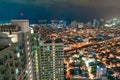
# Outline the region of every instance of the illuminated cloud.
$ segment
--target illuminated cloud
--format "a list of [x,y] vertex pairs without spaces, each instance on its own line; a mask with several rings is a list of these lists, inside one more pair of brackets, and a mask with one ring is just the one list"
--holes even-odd
[[100,7],[105,6],[118,6],[116,7],[120,6],[120,4],[119,6],[120,0],[0,0],[0,2],[5,2],[16,3],[29,4],[33,4],[37,5],[35,4],[42,5],[50,5],[54,4],[59,5],[68,5],[81,6],[102,6]]

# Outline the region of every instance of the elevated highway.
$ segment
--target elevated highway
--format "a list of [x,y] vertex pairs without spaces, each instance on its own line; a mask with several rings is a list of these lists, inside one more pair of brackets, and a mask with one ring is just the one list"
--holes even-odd
[[71,44],[67,47],[64,48],[65,53],[66,52],[73,51],[77,49],[78,49],[89,46],[96,44],[100,44],[108,42],[113,40],[118,41],[120,41],[120,37],[115,37],[107,40],[96,42],[83,42],[79,43]]

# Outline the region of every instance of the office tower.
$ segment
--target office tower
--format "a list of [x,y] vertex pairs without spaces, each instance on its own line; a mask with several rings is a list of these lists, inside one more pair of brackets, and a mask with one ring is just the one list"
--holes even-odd
[[95,19],[93,21],[93,26],[94,28],[98,28],[100,23],[100,21]]
[[96,27],[96,19],[94,19],[93,22],[93,27]]
[[20,40],[19,41],[22,45],[25,56],[27,66],[26,64],[26,66],[27,72],[28,70],[28,74],[27,77],[28,75],[28,80],[33,80],[33,68],[32,64],[33,66],[32,62],[33,60],[31,54],[31,44],[30,40],[31,42],[31,37],[29,25],[29,21],[27,20],[11,20],[11,22],[13,25],[17,25],[21,27],[21,38],[19,38]]
[[104,19],[100,19],[100,28],[103,28],[105,24],[105,20]]
[[79,23],[81,22],[78,23],[78,28],[83,28],[84,27],[84,23],[83,22]]
[[39,67],[40,71],[40,80],[64,80],[64,66],[63,61],[64,55],[63,48],[63,44],[61,39],[57,39],[53,40],[49,40],[43,41],[44,40],[40,41],[40,46],[39,61],[40,66],[39,64],[40,69]]
[[[29,28],[29,21],[27,20],[11,20],[11,24],[8,25],[4,25],[0,26],[0,30],[2,34],[7,35],[4,37],[6,37],[10,38],[10,42],[9,45],[17,44],[18,48],[17,46],[17,51],[15,51],[16,54],[20,56],[23,55],[23,59],[22,60],[24,63],[25,66],[22,70],[20,66],[17,67],[17,71],[21,76],[21,77],[25,75],[21,73],[27,72],[25,73],[27,73],[27,75],[26,79],[20,78],[22,79],[20,79],[16,77],[17,80],[33,80],[33,72],[32,68],[33,70],[32,64],[31,49],[31,42],[30,44],[31,39],[30,34],[31,36]],[[20,72],[23,70],[24,68],[24,72]]]

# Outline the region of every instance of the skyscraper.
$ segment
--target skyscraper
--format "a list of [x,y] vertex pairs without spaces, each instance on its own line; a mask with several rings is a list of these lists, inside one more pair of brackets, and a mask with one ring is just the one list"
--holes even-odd
[[55,39],[57,40],[52,40],[40,41],[40,51],[38,57],[39,55],[39,62],[40,64],[39,63],[40,76],[40,80],[64,80],[64,68],[63,59],[64,57],[63,44],[61,39]]
[[21,28],[21,37],[19,38],[19,42],[22,43],[23,50],[25,55],[26,63],[26,67],[28,74],[27,76],[29,77],[27,77],[28,79],[29,80],[33,80],[33,68],[32,64],[33,60],[31,56],[31,36],[30,38],[31,34],[30,35],[29,21],[27,20],[11,20],[11,23],[14,25],[20,26]]
[[[21,69],[22,66],[20,64],[20,66],[16,66],[16,70],[15,67],[13,71],[17,73],[18,74],[20,74],[21,78],[16,77],[17,80],[33,80],[33,72],[32,68],[33,70],[32,64],[31,49],[31,43],[30,43],[31,41],[29,25],[29,21],[27,20],[11,20],[11,24],[7,25],[4,25],[0,26],[0,32],[5,35],[6,38],[10,38],[10,40],[8,44],[9,44],[9,46],[16,44],[17,44],[16,47],[16,48],[15,50],[13,46],[12,48],[14,49],[12,49],[14,52],[18,57],[19,58],[21,55],[22,57],[22,59],[18,59],[18,61],[18,62],[22,61],[24,64],[23,63],[24,67],[25,68]],[[23,77],[25,72],[27,73],[27,75],[25,79]],[[19,63],[17,63],[18,65],[19,65]],[[8,53],[3,53],[6,54]],[[24,71],[22,71],[23,69]]]

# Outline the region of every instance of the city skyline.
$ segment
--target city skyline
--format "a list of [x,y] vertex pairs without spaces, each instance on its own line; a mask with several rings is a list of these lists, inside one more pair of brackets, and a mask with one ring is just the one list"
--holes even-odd
[[120,17],[119,13],[120,5],[119,6],[120,0],[8,0],[10,1],[4,0],[0,0],[0,58],[0,80],[84,80],[82,79],[89,80],[120,80]]
[[[103,20],[97,21],[95,19],[93,24],[88,24],[86,25],[82,23],[77,24],[77,22],[72,22],[72,23],[71,27],[64,26],[63,23],[58,23],[58,25],[52,23],[50,24],[45,24],[33,25],[29,26],[29,20],[11,20],[11,24],[4,25],[4,24],[0,26],[1,36],[2,34],[0,41],[1,46],[3,45],[3,47],[1,47],[0,54],[0,55],[4,57],[0,57],[0,72],[1,80],[5,80],[9,79],[16,80],[19,76],[19,80],[71,80],[82,79],[84,78],[92,80],[97,78],[99,80],[103,78],[103,77],[107,79],[113,80],[120,79],[120,25],[120,20],[116,18],[108,22]],[[8,68],[9,70],[9,74],[8,76],[6,69]],[[19,67],[19,63],[25,63]],[[8,61],[10,60],[10,64]],[[23,66],[24,64],[24,67],[20,67]]]
[[46,0],[48,1],[40,0],[30,0],[28,3],[28,0],[21,1],[17,0],[13,0],[9,1],[5,0],[1,0],[0,3],[1,7],[0,8],[1,12],[0,13],[0,20],[20,19],[28,19],[32,22],[36,22],[41,19],[48,19],[46,20],[56,19],[71,20],[69,21],[76,20],[77,20],[85,22],[92,21],[90,20],[95,18],[98,19],[102,18],[105,19],[109,19],[115,17],[120,17],[119,14],[120,13],[119,10],[120,8],[119,3],[120,1],[118,0],[101,0],[103,1],[95,0],[70,0],[72,1],[66,0]]

